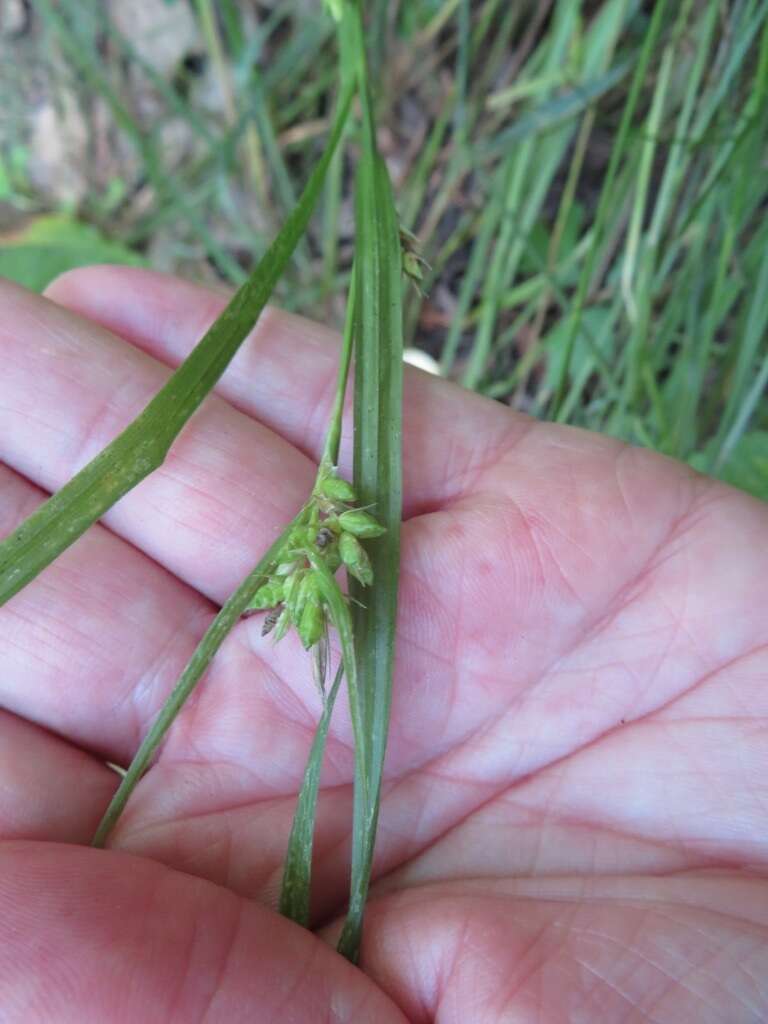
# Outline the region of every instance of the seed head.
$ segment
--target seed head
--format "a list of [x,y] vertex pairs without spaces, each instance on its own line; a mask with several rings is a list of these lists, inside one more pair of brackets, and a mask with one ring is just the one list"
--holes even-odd
[[297,627],[301,641],[307,650],[315,645],[322,636],[326,625],[326,612],[316,594],[312,594],[305,603]]
[[317,532],[315,539],[315,546],[322,551],[328,548],[331,543],[335,539],[333,531],[326,526],[322,526]]
[[278,617],[274,629],[273,642],[278,643],[286,634],[292,623],[292,618],[288,608],[283,608]]
[[272,579],[263,585],[258,589],[245,610],[246,613],[272,608],[279,604],[283,599],[283,584],[281,580],[276,580]]
[[289,535],[284,550],[289,551],[300,548],[309,542],[311,530],[306,526],[302,525],[294,527]]
[[296,616],[296,604],[302,581],[305,574],[299,571],[294,571],[291,575],[285,578],[284,589],[284,600],[285,604],[294,619]]
[[419,240],[414,234],[401,226],[399,231],[402,254],[402,270],[412,280],[418,292],[422,294],[420,286],[424,279],[423,267],[429,268],[429,263],[421,256]]
[[333,575],[337,572],[341,564],[341,558],[339,552],[339,548],[338,544],[333,544],[331,547],[326,549],[323,553],[324,560],[329,572]]
[[275,576],[280,577],[285,577],[290,575],[300,568],[300,562],[297,558],[293,560],[279,563],[274,571]]
[[369,586],[373,581],[373,572],[369,557],[364,549],[355,536],[347,532],[343,532],[340,536],[339,547],[341,558],[348,571],[364,586]]
[[339,516],[338,521],[341,528],[357,537],[364,538],[373,538],[378,537],[385,533],[386,529],[378,523],[376,519],[364,510],[353,509],[344,512]]
[[263,637],[269,635],[275,627],[283,611],[282,604],[276,607],[271,609],[267,616],[266,616],[262,625],[261,636]]
[[406,251],[403,255],[403,270],[406,275],[417,282],[422,283],[424,276],[422,269],[422,261],[415,253]]
[[295,622],[299,622],[301,618],[303,610],[308,600],[316,595],[317,591],[316,581],[311,571],[306,571],[300,575],[298,585],[292,590],[290,599],[287,599],[287,604],[291,613],[292,617]]
[[326,476],[320,483],[317,490],[320,495],[333,501],[338,501],[346,503],[350,503],[356,501],[356,494],[351,484],[342,478],[335,476]]

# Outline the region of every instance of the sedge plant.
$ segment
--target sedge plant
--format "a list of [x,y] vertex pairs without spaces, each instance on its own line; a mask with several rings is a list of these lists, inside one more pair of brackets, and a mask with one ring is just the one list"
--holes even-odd
[[[409,249],[405,253],[387,170],[377,148],[375,115],[367,62],[361,0],[325,0],[336,26],[340,53],[338,103],[326,148],[296,205],[268,251],[194,350],[137,418],[95,458],[0,545],[0,604],[24,587],[127,492],[162,463],[174,440],[220,377],[261,312],[302,237],[347,124],[355,97],[358,102],[360,155],[356,172],[356,244],[335,400],[314,486],[294,518],[222,607],[204,635],[132,761],[98,827],[92,845],[103,847],[167,732],[230,631],[244,615],[264,614],[263,631],[278,641],[293,629],[311,655],[315,680],[323,694],[323,710],[310,752],[287,850],[280,904],[280,911],[303,925],[309,924],[312,845],[320,768],[330,719],[342,679],[346,679],[355,748],[355,767],[349,910],[338,949],[353,962],[359,954],[364,907],[371,874],[391,696],[401,516],[402,275],[418,269]],[[354,356],[354,480],[348,482],[338,471],[344,401]],[[337,631],[341,655],[330,690],[325,687],[330,667],[328,627]],[[336,577],[346,569],[347,593]]]

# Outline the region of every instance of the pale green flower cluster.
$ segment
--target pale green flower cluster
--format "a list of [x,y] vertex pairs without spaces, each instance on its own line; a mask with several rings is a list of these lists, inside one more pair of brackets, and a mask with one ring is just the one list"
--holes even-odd
[[290,532],[266,581],[257,591],[244,614],[267,610],[262,635],[274,632],[274,639],[279,641],[294,625],[305,648],[309,649],[319,642],[325,633],[328,615],[318,570],[313,563],[321,562],[332,578],[341,566],[364,586],[369,586],[374,579],[369,557],[360,540],[379,536],[386,531],[369,512],[354,506],[356,495],[350,483],[331,472],[322,472],[303,516]]

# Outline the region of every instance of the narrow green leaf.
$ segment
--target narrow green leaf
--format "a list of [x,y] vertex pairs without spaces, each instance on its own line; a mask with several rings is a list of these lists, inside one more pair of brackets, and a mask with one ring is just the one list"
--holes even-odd
[[627,147],[634,114],[657,39],[661,31],[668,0],[657,0],[637,62],[606,172],[595,216],[592,245],[583,266],[569,321],[569,335],[557,390],[551,404],[552,419],[562,419],[562,409],[566,396],[571,356],[586,303],[589,287],[595,269],[600,242],[608,220],[613,183],[617,175]]
[[349,910],[337,949],[353,962],[357,960],[362,932],[363,912],[370,881],[391,699],[398,582],[400,525],[402,506],[402,262],[398,223],[387,169],[377,150],[372,102],[367,88],[360,6],[349,4],[345,16],[348,42],[358,62],[363,110],[363,144],[356,185],[356,218],[355,283],[357,300],[355,378],[354,486],[362,505],[370,508],[387,533],[367,543],[375,584],[368,589],[351,580],[349,589],[355,601],[352,614],[359,679],[360,716],[365,737],[365,770],[356,770]]
[[343,662],[339,667],[332,686],[328,694],[309,754],[301,789],[299,794],[284,865],[279,905],[280,913],[299,924],[308,927],[310,919],[310,892],[313,843],[320,773],[332,713],[343,674]]
[[121,434],[0,545],[0,606],[36,576],[119,499],[163,462],[173,441],[223,373],[260,314],[306,228],[333,152],[340,139],[353,94],[346,92],[325,151],[314,170],[298,204],[249,279],[238,290],[224,311],[184,362],[142,412]]
[[352,619],[348,604],[341,591],[338,584],[322,558],[313,552],[309,552],[308,556],[316,577],[320,593],[327,608],[332,623],[338,632],[342,650],[342,662],[348,685],[350,710],[355,746],[356,777],[360,773],[361,781],[361,790],[366,806],[368,801],[368,791],[366,750],[369,743],[362,714],[358,670]]
[[529,138],[553,131],[574,118],[616,86],[631,71],[631,62],[626,61],[618,64],[602,74],[596,76],[543,103],[517,120],[513,126],[497,134],[495,138],[480,149],[479,158],[483,160],[508,153],[511,147]]
[[120,816],[130,796],[146,770],[159,745],[218,650],[252,599],[256,591],[273,568],[281,549],[294,526],[301,521],[306,512],[303,508],[271,546],[263,557],[223,606],[207,630],[126,772],[99,825],[92,842],[94,847],[102,847]]

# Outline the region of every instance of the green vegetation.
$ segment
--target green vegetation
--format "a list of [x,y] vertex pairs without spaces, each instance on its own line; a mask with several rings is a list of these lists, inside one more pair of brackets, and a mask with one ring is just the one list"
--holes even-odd
[[[113,144],[127,156],[119,176],[92,182],[85,167],[70,199],[41,185],[33,139],[21,123],[0,144],[0,211],[20,218],[0,248],[0,270],[35,288],[70,266],[101,260],[153,264],[159,251],[171,269],[237,286],[229,306],[136,420],[0,545],[0,603],[16,593],[164,459],[173,441],[218,380],[272,294],[289,308],[344,324],[336,398],[314,488],[290,524],[219,611],[137,752],[99,827],[93,844],[102,846],[181,708],[240,616],[260,609],[277,640],[293,627],[311,656],[324,707],[309,757],[286,855],[280,910],[309,925],[312,852],[320,768],[336,695],[345,678],[356,747],[349,907],[338,950],[356,960],[372,866],[391,697],[399,556],[403,342],[431,349],[445,375],[527,412],[596,429],[671,454],[768,499],[768,302],[766,134],[768,127],[768,0],[502,3],[497,0],[420,0],[406,4],[352,0],[276,4],[252,23],[232,0],[176,0],[147,9],[181,17],[200,51],[145,51],[107,3],[37,0],[30,44],[51,62],[70,109],[96,110]],[[354,483],[337,476],[343,403],[354,354]],[[328,627],[338,632],[342,658],[328,691]],[[203,75],[218,99],[206,108],[193,80]],[[346,595],[334,577],[343,564],[350,584]]]
[[[601,430],[686,460],[768,496],[764,475],[766,427],[768,242],[766,152],[768,69],[768,3],[764,0],[686,0],[501,3],[497,0],[380,0],[367,4],[380,147],[389,165],[402,224],[418,236],[428,265],[421,294],[408,290],[404,339],[435,354],[445,374],[527,412]],[[158,68],[140,31],[132,34],[97,0],[39,0],[35,7],[39,46],[85,110],[96,101],[129,156],[126,173],[84,193],[76,205],[79,218],[147,260],[161,248],[164,265],[193,277],[241,283],[290,209],[322,149],[336,88],[333,21],[322,5],[293,0],[258,5],[258,19],[232,0],[173,0],[155,7],[185,9],[198,26],[198,43],[172,69]],[[326,182],[321,213],[277,291],[277,302],[311,316],[340,322],[351,269],[352,154],[337,157]],[[6,199],[34,210],[45,201],[24,182],[23,133],[5,144],[0,180]],[[183,151],[166,143],[175,134],[185,139]],[[221,98],[211,109],[211,89]]]
[[[102,260],[157,265],[237,287],[230,305],[134,423],[0,545],[0,602],[12,596],[163,460],[175,438],[217,381],[271,295],[288,307],[344,326],[336,399],[315,486],[302,509],[217,615],[142,744],[99,828],[94,844],[102,845],[168,729],[241,614],[261,609],[278,639],[293,626],[311,655],[324,704],[291,832],[280,904],[284,914],[308,924],[313,838],[320,766],[336,693],[345,677],[356,744],[349,911],[338,949],[356,959],[372,863],[390,705],[399,554],[403,342],[430,350],[446,376],[528,413],[593,428],[665,452],[768,499],[768,234],[767,203],[768,0],[501,3],[497,0],[430,0],[262,4],[258,19],[231,0],[172,0],[146,9],[185,19],[187,41],[178,53],[155,48],[117,17],[118,7],[89,0],[37,0],[24,45],[48,66],[63,109],[78,111],[83,163],[64,191],[40,174],[41,149],[22,117],[0,142],[1,272],[38,289],[66,267]],[[354,353],[354,483],[336,475],[344,395]],[[87,161],[96,126],[121,158],[113,165]],[[343,657],[328,692],[327,627],[338,632]],[[334,578],[343,563],[351,581],[347,596]]]

